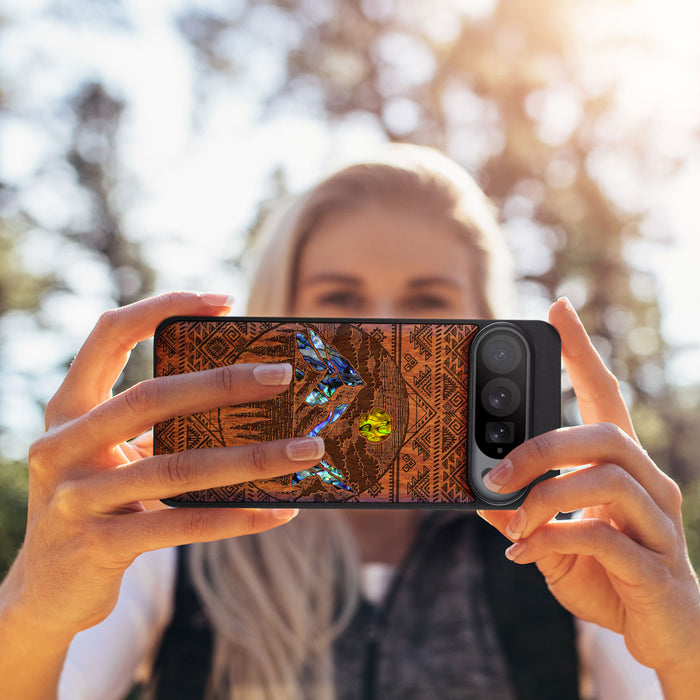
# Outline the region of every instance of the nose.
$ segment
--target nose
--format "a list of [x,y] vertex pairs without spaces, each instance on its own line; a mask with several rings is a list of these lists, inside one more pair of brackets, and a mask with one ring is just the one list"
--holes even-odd
[[367,317],[384,318],[401,318],[407,316],[402,311],[398,303],[393,299],[383,295],[382,297],[373,299],[367,308],[366,313]]

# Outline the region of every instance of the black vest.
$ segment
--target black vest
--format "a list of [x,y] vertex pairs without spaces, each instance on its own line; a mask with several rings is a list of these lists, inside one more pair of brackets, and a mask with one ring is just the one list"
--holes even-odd
[[[381,700],[394,697],[409,700],[512,697],[522,700],[578,700],[577,658],[572,617],[551,595],[535,565],[515,565],[502,554],[510,542],[474,514],[457,511],[435,511],[428,516],[383,605],[377,609],[364,602],[334,647],[338,699]],[[165,632],[155,665],[151,690],[154,698],[190,700],[203,697],[211,663],[213,643],[211,628],[191,582],[186,562],[187,547],[180,548],[173,618]]]

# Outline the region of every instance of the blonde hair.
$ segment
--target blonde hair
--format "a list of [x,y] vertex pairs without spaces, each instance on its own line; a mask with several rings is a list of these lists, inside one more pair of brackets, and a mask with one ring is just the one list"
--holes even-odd
[[332,643],[352,617],[359,598],[359,562],[354,539],[337,511],[304,511],[286,525],[258,534],[191,546],[190,569],[193,582],[214,631],[214,651],[207,693],[208,697],[238,700],[333,700],[334,694]]
[[[353,537],[337,511],[305,511],[288,524],[265,533],[193,546],[189,565],[193,581],[214,630],[214,655],[208,691],[211,696],[233,700],[330,700],[335,696],[333,685],[332,642],[352,616],[359,598],[359,561]],[[512,265],[491,205],[469,174],[438,151],[416,146],[392,145],[381,158],[342,169],[274,213],[265,224],[258,240],[260,252],[252,277],[247,311],[251,315],[289,315],[293,307],[299,253],[322,217],[332,212],[348,212],[373,203],[410,204],[454,227],[473,252],[473,276],[484,317],[503,316],[509,307],[513,280]]]

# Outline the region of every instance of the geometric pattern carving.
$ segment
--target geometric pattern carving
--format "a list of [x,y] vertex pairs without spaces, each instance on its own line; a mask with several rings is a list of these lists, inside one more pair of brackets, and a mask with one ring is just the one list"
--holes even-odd
[[[322,478],[312,473],[294,484],[293,475],[184,494],[171,500],[189,503],[331,502],[396,503],[470,503],[475,500],[467,484],[467,422],[469,349],[478,327],[464,323],[425,323],[347,322],[234,319],[236,318],[178,319],[162,326],[155,343],[155,376],[202,370],[242,362],[291,362],[295,370],[289,390],[273,399],[169,419],[154,427],[155,454],[305,435],[335,411],[338,420],[324,422],[319,434],[325,439],[327,451],[322,460],[339,479]],[[300,332],[311,338],[315,335],[349,362],[362,381],[351,386],[338,382],[319,406],[304,401],[333,369],[311,366],[300,353],[296,338]],[[378,408],[390,414],[392,422],[390,434],[380,441],[370,442],[359,433],[360,416]]]

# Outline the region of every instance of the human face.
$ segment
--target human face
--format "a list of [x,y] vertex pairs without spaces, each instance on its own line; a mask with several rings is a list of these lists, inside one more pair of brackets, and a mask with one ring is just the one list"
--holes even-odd
[[474,287],[473,264],[468,246],[447,224],[432,222],[427,214],[417,212],[409,206],[371,204],[357,211],[336,213],[325,216],[310,235],[300,255],[293,313],[299,316],[357,317],[370,318],[477,318],[485,316]]

